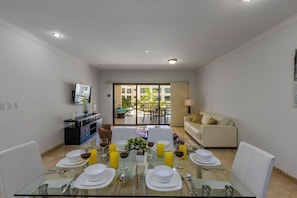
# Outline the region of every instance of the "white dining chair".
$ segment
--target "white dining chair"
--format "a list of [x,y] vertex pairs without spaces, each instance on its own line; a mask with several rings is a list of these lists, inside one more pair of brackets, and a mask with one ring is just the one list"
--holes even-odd
[[172,129],[170,128],[161,128],[160,131],[161,140],[165,140],[169,141],[172,146],[174,145],[173,134]]
[[273,167],[274,163],[275,157],[269,153],[253,145],[249,144],[245,142],[240,142],[232,167],[231,174],[244,185],[253,193],[255,194],[257,198],[265,198]]
[[149,128],[148,131],[148,141],[151,141],[157,143],[159,139],[160,140],[165,140],[169,141],[172,146],[174,145],[172,130],[169,128],[165,128],[159,127],[161,128]]
[[112,127],[112,137],[111,141],[112,143],[116,143],[117,141],[124,140],[128,140],[130,138],[135,138],[136,136],[136,130],[137,128],[133,126],[129,127],[131,126],[114,126],[116,127]]
[[31,141],[2,151],[0,151],[0,191],[3,198],[9,198],[14,197],[13,194],[20,190],[33,181],[44,174],[44,168],[42,160],[35,141]]

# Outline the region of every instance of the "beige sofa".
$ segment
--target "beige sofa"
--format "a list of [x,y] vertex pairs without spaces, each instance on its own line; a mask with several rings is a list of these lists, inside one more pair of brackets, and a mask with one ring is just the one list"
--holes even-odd
[[238,144],[237,143],[237,129],[234,125],[233,121],[226,117],[212,113],[208,112],[199,112],[201,113],[193,114],[190,116],[184,116],[184,130],[194,139],[201,145],[204,147],[225,147],[236,148]]

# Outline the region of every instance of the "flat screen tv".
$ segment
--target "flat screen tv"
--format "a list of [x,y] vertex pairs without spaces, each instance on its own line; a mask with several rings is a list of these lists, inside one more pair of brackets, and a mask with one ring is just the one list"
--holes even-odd
[[76,104],[86,104],[91,102],[91,93],[92,87],[89,85],[85,85],[78,83],[76,83],[75,86],[74,94],[73,99],[73,103]]

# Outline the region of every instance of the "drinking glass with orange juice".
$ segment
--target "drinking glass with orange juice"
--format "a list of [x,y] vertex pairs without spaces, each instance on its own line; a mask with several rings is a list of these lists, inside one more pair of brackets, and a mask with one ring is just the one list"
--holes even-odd
[[164,155],[164,144],[162,143],[158,143],[157,146],[157,156],[159,157],[163,157]]
[[173,152],[169,151],[171,152],[168,151],[164,153],[164,157],[165,165],[170,167],[173,168],[173,160],[174,162],[173,157]]

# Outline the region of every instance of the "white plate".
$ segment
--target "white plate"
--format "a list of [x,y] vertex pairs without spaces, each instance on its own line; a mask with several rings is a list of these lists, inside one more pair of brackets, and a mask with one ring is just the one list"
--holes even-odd
[[[175,171],[173,171],[173,176],[171,180],[167,183],[161,183],[157,181],[154,177],[155,177],[152,169],[149,169],[146,174],[145,181],[148,188],[155,191],[160,191],[164,192],[169,191],[173,191],[180,190],[182,187],[182,181],[180,175]],[[166,186],[167,184],[167,188]]]
[[[173,149],[171,145],[170,144],[169,148],[165,149],[167,148],[164,148],[165,153],[167,151],[173,151]],[[157,148],[156,143],[153,147],[153,151],[157,152]]]
[[196,154],[193,155],[194,160],[202,164],[212,164],[217,163],[217,161],[218,159],[214,156],[211,157],[210,160],[204,160],[200,158],[198,158],[200,157]]
[[151,176],[150,177],[149,179],[151,184],[156,187],[163,188],[169,188],[177,186],[178,182],[178,180],[173,176],[169,182],[163,183],[158,181],[154,173],[153,173],[149,175]]
[[82,174],[78,177],[79,183],[80,185],[85,186],[93,186],[100,185],[106,182],[110,175],[111,174],[107,174],[108,171],[107,170],[103,177],[96,181],[89,181],[87,177],[84,173]]
[[62,163],[63,165],[70,166],[77,165],[82,163],[85,161],[82,159],[78,160],[80,161],[74,162],[70,162],[66,157],[66,160],[63,160]]
[[194,153],[191,153],[189,156],[192,162],[198,165],[205,166],[216,166],[221,165],[221,161],[217,158],[214,155],[213,157],[210,161],[206,162],[202,162],[197,160],[197,156],[196,155],[198,154]]
[[[86,181],[85,178],[84,174],[81,174],[74,183],[74,187],[80,189],[95,189],[102,188],[107,186],[111,183],[114,178],[115,174],[115,169],[111,168],[107,168],[106,171],[106,177],[107,177],[106,181],[101,184],[93,185],[85,185],[87,183],[84,183],[84,185],[81,184],[82,183]],[[93,181],[92,183],[94,183]]]
[[73,168],[80,167],[84,165],[89,161],[87,160],[83,160],[79,162],[81,163],[73,163],[69,162],[69,161],[66,157],[62,159],[56,164],[56,167],[63,168]]

